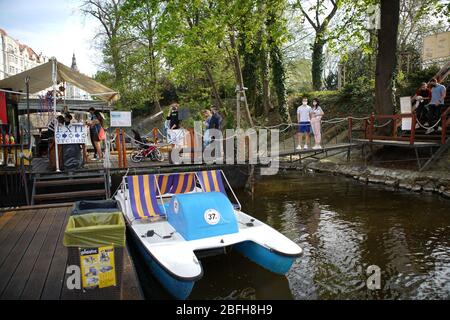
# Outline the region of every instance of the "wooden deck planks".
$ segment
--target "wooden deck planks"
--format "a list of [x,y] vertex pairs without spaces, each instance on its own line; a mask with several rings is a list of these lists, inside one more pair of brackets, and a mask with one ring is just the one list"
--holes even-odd
[[441,146],[437,143],[435,142],[431,142],[415,141],[413,145],[412,143],[411,145],[409,141],[385,140],[381,140],[375,139],[371,141],[368,139],[355,139],[352,141],[354,141],[360,144],[370,144],[394,146],[410,148],[418,148],[423,147],[421,148],[432,147],[437,147]]
[[1,242],[0,251],[0,268],[3,264],[3,263],[7,258],[10,252],[16,244],[32,219],[33,215],[29,212],[25,212],[22,214],[15,214],[8,222],[2,230],[0,234],[0,244]]
[[[0,256],[1,261],[0,268],[0,299],[20,299],[35,300],[39,299],[54,300],[64,299],[64,281],[66,277],[67,251],[63,244],[64,230],[73,206],[66,206],[57,208],[41,208],[34,210],[12,211],[0,215],[0,239],[4,240],[0,245],[0,250],[4,255]],[[127,248],[125,248],[124,261],[124,271],[122,279],[122,299],[142,299],[143,297],[135,269]]]
[[46,280],[49,274],[50,266],[55,255],[55,250],[57,246],[59,236],[61,231],[64,230],[67,212],[67,208],[54,208],[49,210],[49,211],[53,210],[56,214],[52,223],[50,231],[48,233],[32,271],[22,294],[21,299],[34,300],[40,299]]
[[1,213],[0,211],[0,232],[2,229],[7,223],[14,215],[14,213],[12,212],[7,212]]
[[122,291],[121,300],[141,300],[143,295],[139,283],[133,262],[132,262],[128,248],[128,245],[123,249],[125,250],[124,259],[123,264],[124,262],[122,281]]
[[38,214],[43,214],[45,215],[32,239],[31,240],[22,258],[20,263],[16,269],[2,295],[6,299],[19,299],[26,284],[31,274],[31,272],[38,257],[53,221],[56,213],[54,210],[49,209],[42,213],[35,212]]
[[[34,214],[24,213],[26,217],[31,216],[31,221],[26,225],[26,229],[22,232],[19,239],[15,243],[15,244],[5,257],[0,257],[0,259],[3,259],[3,263],[0,268],[0,298],[4,299],[3,298],[3,293],[5,289],[8,284],[11,277],[21,261],[23,256],[31,242],[39,226],[45,215],[36,213]],[[20,232],[14,232],[10,235],[17,236]],[[0,248],[3,249],[3,243]],[[19,226],[23,226],[21,223]]]
[[67,259],[67,251],[63,244],[64,233],[66,224],[72,208],[70,207],[66,207],[64,213],[65,211],[65,217],[64,221],[63,226],[60,230],[54,254],[46,280],[44,286],[40,299],[49,300],[59,300],[61,297],[62,288],[65,275],[66,271]]

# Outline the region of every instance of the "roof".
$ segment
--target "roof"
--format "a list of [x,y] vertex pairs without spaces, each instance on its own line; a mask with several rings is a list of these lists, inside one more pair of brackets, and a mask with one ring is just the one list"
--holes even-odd
[[119,99],[119,93],[109,88],[89,77],[85,75],[73,70],[65,65],[56,61],[56,59],[52,59],[47,62],[36,67],[25,71],[2,80],[0,80],[0,88],[4,88],[25,92],[26,88],[25,80],[28,76],[29,78],[30,95],[46,89],[53,86],[52,75],[52,67],[54,61],[56,63],[57,75],[57,83],[64,82],[70,83],[79,88],[104,101],[111,103]]
[[[70,112],[81,111],[88,111],[90,107],[94,107],[95,109],[100,111],[107,112],[113,110],[113,106],[109,105],[104,101],[84,100],[71,100],[67,99],[64,104],[58,102],[57,107],[57,111],[61,110],[66,106],[69,108]],[[53,111],[53,106],[47,107],[43,105],[43,99],[30,98],[29,103],[29,107],[30,113],[39,112],[44,112]],[[18,105],[19,114],[27,111],[27,104],[26,99],[21,99]]]

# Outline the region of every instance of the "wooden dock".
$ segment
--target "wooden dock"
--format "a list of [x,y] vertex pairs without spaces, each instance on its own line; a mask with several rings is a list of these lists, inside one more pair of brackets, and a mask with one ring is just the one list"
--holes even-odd
[[[63,245],[64,230],[72,208],[71,204],[55,206],[44,206],[28,207],[24,210],[0,212],[0,300],[64,300],[68,291],[66,283],[67,250]],[[122,299],[133,300],[143,299],[137,276],[128,249],[125,248],[124,257],[124,267],[122,279]]]
[[[332,156],[345,152],[347,153],[347,159],[350,160],[350,153],[352,148],[358,146],[356,143],[339,143],[335,144],[325,145],[320,149],[315,149],[311,148],[298,150],[290,148],[291,149],[281,149],[275,154],[281,158],[288,157],[290,162],[296,161],[300,162],[303,160],[311,158],[317,160],[323,159]],[[292,158],[295,156],[297,159]]]

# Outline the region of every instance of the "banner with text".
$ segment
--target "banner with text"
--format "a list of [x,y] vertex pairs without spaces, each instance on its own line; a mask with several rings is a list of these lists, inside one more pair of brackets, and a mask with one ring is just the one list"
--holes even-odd
[[87,136],[87,127],[83,124],[71,124],[67,126],[63,125],[58,125],[55,136],[56,136],[56,144],[85,144]]

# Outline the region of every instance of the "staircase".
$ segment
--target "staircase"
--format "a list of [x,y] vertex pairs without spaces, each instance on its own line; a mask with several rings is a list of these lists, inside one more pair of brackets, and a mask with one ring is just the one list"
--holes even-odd
[[52,174],[36,174],[33,180],[33,186],[31,204],[49,204],[65,202],[72,202],[78,200],[91,199],[107,199],[109,187],[105,173],[101,172],[89,173],[78,173],[68,172],[70,173]]
[[445,144],[441,145],[440,147],[425,164],[421,167],[419,171],[424,171],[428,169],[431,165],[431,164],[442,156],[446,151],[450,149],[450,138],[448,138]]

